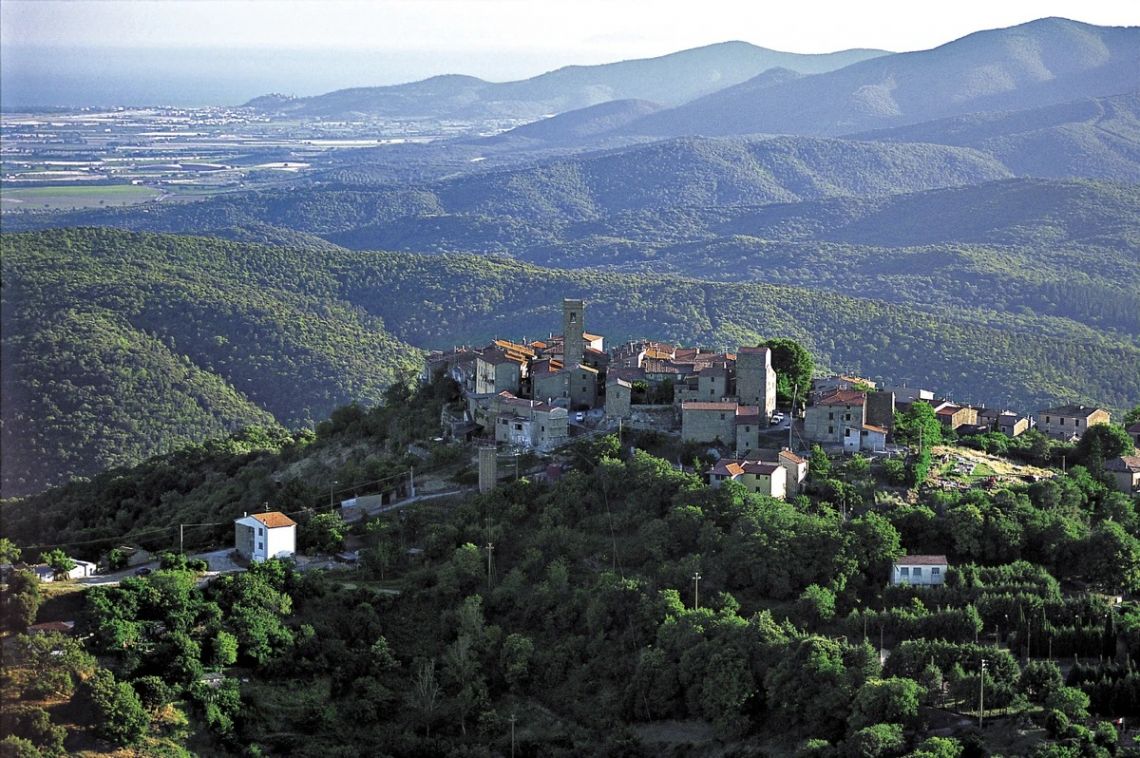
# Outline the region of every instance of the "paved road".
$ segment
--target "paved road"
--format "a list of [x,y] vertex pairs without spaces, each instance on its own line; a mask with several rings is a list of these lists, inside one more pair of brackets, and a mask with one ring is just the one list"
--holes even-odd
[[[228,573],[246,570],[232,560],[231,555],[234,548],[226,548],[212,551],[187,555],[191,559],[206,559],[210,569],[200,577],[199,583],[203,584],[210,579],[223,573]],[[134,577],[139,569],[144,567],[154,571],[159,569],[159,561],[151,561],[122,571],[96,575],[75,580],[76,584],[91,586],[117,585],[124,579]]]

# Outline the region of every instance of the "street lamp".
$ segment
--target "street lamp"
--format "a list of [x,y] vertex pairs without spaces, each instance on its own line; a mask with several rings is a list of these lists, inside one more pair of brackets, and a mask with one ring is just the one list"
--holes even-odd
[[701,578],[699,571],[694,573],[692,578],[694,582],[694,609],[699,609],[699,582]]

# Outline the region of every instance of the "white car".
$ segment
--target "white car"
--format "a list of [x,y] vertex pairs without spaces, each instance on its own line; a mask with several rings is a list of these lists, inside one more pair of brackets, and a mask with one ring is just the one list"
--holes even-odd
[[777,425],[781,424],[784,420],[784,414],[781,412],[776,412],[771,415],[770,421],[770,425]]
[[585,412],[577,412],[575,415],[575,422],[581,423],[585,421]]

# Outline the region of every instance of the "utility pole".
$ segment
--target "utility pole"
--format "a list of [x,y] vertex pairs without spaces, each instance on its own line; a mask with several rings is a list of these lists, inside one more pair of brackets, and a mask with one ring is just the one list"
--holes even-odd
[[984,708],[984,678],[988,663],[988,662],[984,657],[981,661],[980,677],[979,706],[979,728],[983,728]]
[[880,635],[879,654],[879,658],[880,666],[884,664],[885,659],[884,652],[884,624],[880,621]]
[[180,523],[179,526],[179,550],[180,554],[184,554],[184,524]]
[[413,498],[416,496],[415,489],[414,467],[411,467],[409,473],[409,498]]
[[335,487],[339,482],[334,479],[330,484],[330,510],[335,509],[334,502],[334,491]]
[[793,401],[789,414],[788,425],[788,449],[793,450],[793,431],[797,410],[798,388],[798,382],[794,386]]
[[490,591],[492,587],[493,555],[494,545],[489,540],[486,546],[487,552],[487,559],[488,563],[487,567],[488,589]]
[[511,758],[515,758],[515,748],[516,744],[515,737],[515,726],[517,718],[513,711],[509,720],[511,727]]
[[694,609],[699,609],[699,582],[701,578],[699,571],[698,571],[693,574],[694,588]]

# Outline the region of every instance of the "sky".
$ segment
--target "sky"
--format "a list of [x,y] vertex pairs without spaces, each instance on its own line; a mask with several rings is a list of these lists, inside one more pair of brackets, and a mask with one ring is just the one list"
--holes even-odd
[[1140,25],[1140,3],[1130,0],[962,0],[944,4],[914,0],[802,0],[798,2],[700,0],[221,0],[0,0],[0,72],[4,104],[38,95],[45,99],[143,97],[168,92],[219,103],[272,91],[306,95],[343,87],[399,83],[442,73],[464,73],[497,81],[524,78],[567,64],[588,64],[660,55],[682,49],[734,39],[789,52],[826,52],[857,47],[904,51],[930,48],[979,30],[1013,25],[1045,16],[1060,16],[1099,25]]

